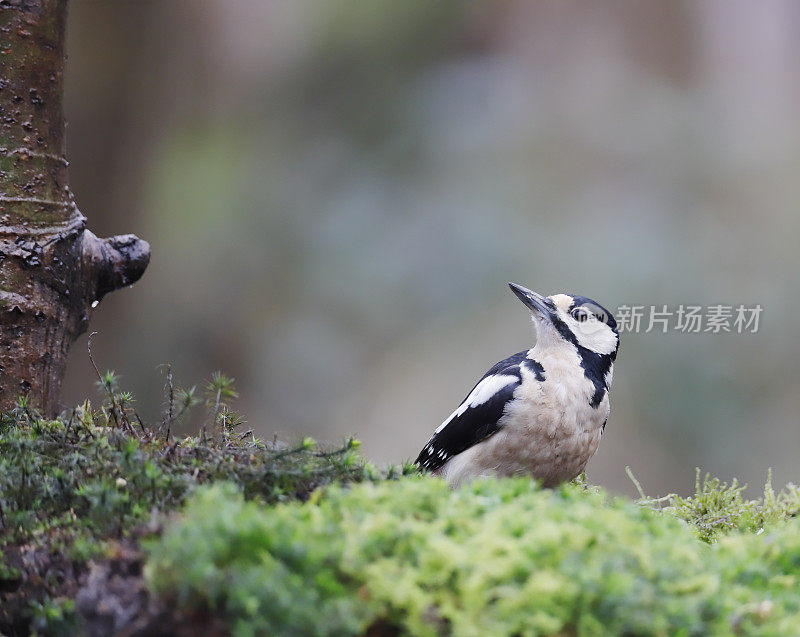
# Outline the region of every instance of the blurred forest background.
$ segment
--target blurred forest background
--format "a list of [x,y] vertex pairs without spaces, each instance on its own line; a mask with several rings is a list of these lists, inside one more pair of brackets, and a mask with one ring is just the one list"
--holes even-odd
[[[502,1],[72,0],[68,31],[67,128],[71,178],[80,208],[98,236],[134,231],[152,243],[151,267],[135,288],[106,297],[91,319],[98,365],[119,371],[143,415],[156,419],[163,403],[161,363],[171,363],[179,383],[195,385],[217,368],[236,378],[247,423],[262,435],[334,440],[351,433],[362,439],[366,456],[380,463],[412,458],[490,364],[533,343],[527,312],[505,286],[510,279],[547,294],[566,291],[592,296],[604,305],[761,304],[764,309],[758,334],[624,334],[614,380],[611,420],[588,474],[590,481],[631,493],[624,467],[630,465],[648,493],[691,490],[695,466],[760,487],[770,466],[777,484],[798,480],[800,390],[798,356],[800,196],[800,5],[790,0],[627,1],[619,2]],[[74,347],[62,400],[66,407],[94,393],[85,336]]]

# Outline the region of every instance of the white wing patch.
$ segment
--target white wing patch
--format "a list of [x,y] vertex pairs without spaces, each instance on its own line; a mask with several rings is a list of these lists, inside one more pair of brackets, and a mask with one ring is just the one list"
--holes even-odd
[[515,375],[501,374],[494,374],[480,381],[458,408],[435,430],[434,435],[438,433],[451,421],[455,418],[463,414],[468,409],[485,403],[506,386],[510,384],[519,382],[519,377]]

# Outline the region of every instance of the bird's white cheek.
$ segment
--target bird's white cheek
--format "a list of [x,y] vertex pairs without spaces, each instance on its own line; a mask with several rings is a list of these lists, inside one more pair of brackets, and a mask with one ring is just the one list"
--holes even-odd
[[574,320],[574,324],[571,328],[577,339],[580,345],[598,354],[605,355],[612,353],[617,347],[618,339],[615,333],[606,326],[597,324],[593,322],[582,324]]

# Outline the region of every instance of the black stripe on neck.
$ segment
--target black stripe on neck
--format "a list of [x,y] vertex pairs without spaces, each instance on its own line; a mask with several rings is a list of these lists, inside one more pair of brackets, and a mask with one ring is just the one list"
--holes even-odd
[[557,316],[551,315],[552,323],[561,336],[576,347],[585,376],[594,386],[595,391],[589,402],[592,408],[597,408],[602,401],[609,388],[606,382],[606,375],[611,368],[616,356],[616,350],[610,354],[601,354],[594,352],[579,344],[575,336],[566,324]]
[[533,359],[527,358],[524,363],[527,369],[535,375],[536,380],[540,381],[540,382],[545,380],[545,371],[541,363]]

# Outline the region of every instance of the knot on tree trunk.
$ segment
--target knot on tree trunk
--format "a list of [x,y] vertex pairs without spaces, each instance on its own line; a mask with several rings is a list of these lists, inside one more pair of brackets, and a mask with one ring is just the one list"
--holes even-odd
[[83,255],[88,268],[94,275],[93,300],[100,300],[108,293],[134,283],[141,277],[149,263],[150,257],[150,244],[132,234],[120,235],[104,239],[100,239],[90,231],[86,230],[83,235]]

